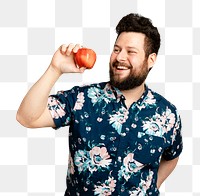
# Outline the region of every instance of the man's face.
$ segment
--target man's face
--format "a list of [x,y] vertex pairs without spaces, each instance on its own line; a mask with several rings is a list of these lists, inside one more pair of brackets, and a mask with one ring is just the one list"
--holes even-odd
[[148,61],[145,57],[144,45],[145,35],[141,33],[129,32],[124,32],[119,35],[119,36],[116,41],[113,51],[110,58],[110,83],[114,86],[121,90],[129,90],[141,85],[145,80],[148,74],[149,70]]

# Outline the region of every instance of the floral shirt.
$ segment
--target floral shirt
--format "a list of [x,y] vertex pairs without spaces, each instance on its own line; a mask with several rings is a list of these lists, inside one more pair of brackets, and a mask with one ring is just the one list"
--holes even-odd
[[157,178],[157,173],[161,156],[166,160],[171,160],[179,156],[182,150],[181,122],[175,106],[173,105],[160,95],[152,91],[146,86],[145,92],[139,100],[131,105],[128,110],[125,104],[125,99],[121,92],[117,89],[112,87],[109,83],[100,83],[81,87],[75,87],[67,91],[61,91],[56,94],[49,97],[48,106],[57,128],[69,125],[69,144],[70,152],[67,179],[67,188],[65,196],[70,195],[107,196],[112,195],[129,196],[141,196],[150,195],[154,196],[159,195],[159,191],[156,186]]

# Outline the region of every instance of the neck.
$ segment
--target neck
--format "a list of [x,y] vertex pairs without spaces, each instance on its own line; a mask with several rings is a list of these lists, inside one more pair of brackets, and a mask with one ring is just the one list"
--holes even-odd
[[145,87],[144,82],[143,84],[139,86],[129,90],[123,90],[121,91],[126,99],[125,102],[127,107],[131,107],[129,106],[134,102],[138,101],[144,92],[145,91]]

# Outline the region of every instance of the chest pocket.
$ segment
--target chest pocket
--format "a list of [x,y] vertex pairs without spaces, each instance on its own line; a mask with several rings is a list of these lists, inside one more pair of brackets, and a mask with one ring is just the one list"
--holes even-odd
[[163,151],[165,142],[163,137],[160,137],[149,134],[138,132],[138,137],[136,142],[135,143],[135,147],[134,158],[141,163],[146,164],[150,164],[154,163],[159,160],[159,158],[161,155]]

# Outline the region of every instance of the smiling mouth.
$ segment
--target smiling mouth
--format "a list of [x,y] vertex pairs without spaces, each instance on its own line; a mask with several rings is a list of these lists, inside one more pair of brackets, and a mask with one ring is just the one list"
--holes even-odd
[[113,62],[113,67],[117,69],[118,70],[128,70],[132,68],[132,66],[127,64],[115,62],[114,64]]

